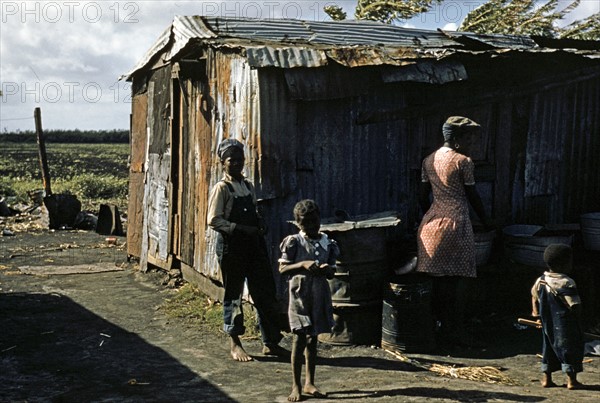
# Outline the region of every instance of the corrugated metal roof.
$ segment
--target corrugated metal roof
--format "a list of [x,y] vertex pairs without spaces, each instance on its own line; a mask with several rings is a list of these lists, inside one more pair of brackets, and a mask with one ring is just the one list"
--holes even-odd
[[327,64],[327,56],[324,51],[302,47],[287,47],[283,48],[263,47],[247,47],[246,52],[248,62],[251,67],[278,67],[283,68],[306,67],[319,67]]
[[[404,28],[371,21],[336,21],[326,22],[285,19],[260,19],[228,17],[176,16],[171,26],[133,69],[121,78],[130,79],[137,71],[151,67],[160,53],[163,64],[175,58],[179,52],[191,42],[196,41],[245,49],[251,67],[318,67],[327,64],[327,57],[349,67],[380,64],[405,65],[407,59],[428,58],[440,59],[458,52],[503,52],[507,50],[536,51],[542,49],[534,39],[523,36],[499,35],[481,35],[463,32],[447,32]],[[596,58],[599,52],[586,46],[581,46],[588,51],[581,56]],[[581,54],[581,50],[573,49],[573,41],[569,41],[570,48],[562,51]],[[560,48],[560,41],[554,45]]]

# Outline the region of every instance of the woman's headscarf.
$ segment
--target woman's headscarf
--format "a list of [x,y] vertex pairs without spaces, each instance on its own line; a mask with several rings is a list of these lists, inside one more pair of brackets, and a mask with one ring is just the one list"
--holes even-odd
[[471,128],[480,127],[478,123],[468,118],[460,116],[450,116],[443,125],[442,129],[444,141],[450,141],[457,138]]
[[219,144],[218,148],[217,153],[222,162],[224,160],[227,158],[237,149],[241,150],[243,153],[244,146],[241,142],[235,139],[228,138],[224,140]]

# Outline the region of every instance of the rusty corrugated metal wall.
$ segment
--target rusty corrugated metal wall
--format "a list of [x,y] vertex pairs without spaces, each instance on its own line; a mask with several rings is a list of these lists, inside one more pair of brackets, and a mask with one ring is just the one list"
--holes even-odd
[[142,76],[133,83],[132,139],[130,177],[130,195],[128,207],[129,222],[128,227],[128,253],[135,255],[139,251],[141,266],[145,269],[148,263],[164,267],[170,264],[172,249],[170,243],[171,182],[170,161],[171,150],[170,137],[171,130],[170,91],[171,66],[168,66],[154,71],[147,76]]
[[178,204],[176,220],[177,224],[173,228],[175,242],[174,247],[181,262],[214,281],[221,281],[214,250],[216,233],[207,228],[206,221],[208,195],[212,187],[222,176],[221,165],[214,150],[223,138],[235,137],[247,144],[246,153],[247,164],[246,173],[250,178],[261,176],[253,171],[260,154],[259,122],[257,103],[256,70],[250,69],[245,58],[207,48],[203,59],[198,62],[179,64],[176,95],[178,107],[176,112],[179,125],[174,135],[177,140],[179,150],[173,154],[173,165],[177,167],[177,184],[175,193]]
[[530,124],[527,139],[525,170],[524,203],[521,221],[531,223],[555,223],[578,222],[580,214],[591,211],[600,204],[600,165],[597,161],[600,150],[600,80],[596,79],[579,81],[536,93],[531,99]]
[[[600,73],[596,67],[588,76],[566,80],[549,74],[525,89],[494,82],[493,68],[465,81],[442,85],[408,82],[379,82],[373,68],[341,69],[336,65],[310,69],[250,68],[243,53],[204,46],[198,60],[188,65],[181,61],[179,76],[174,81],[168,68],[154,73],[148,81],[147,122],[149,134],[143,217],[134,222],[142,226],[142,256],[146,241],[153,261],[164,259],[164,232],[160,224],[167,221],[167,255],[172,252],[185,265],[213,280],[221,280],[214,255],[214,233],[206,227],[207,194],[222,174],[214,149],[223,138],[234,137],[246,143],[247,175],[254,183],[271,232],[267,236],[273,261],[277,258],[280,239],[294,230],[290,223],[293,205],[303,197],[317,200],[325,217],[333,215],[333,209],[344,209],[353,216],[391,210],[399,211],[404,228],[411,231],[419,215],[416,196],[421,158],[441,145],[441,126],[447,115],[458,114],[469,116],[482,124],[482,140],[472,156],[477,165],[476,176],[486,207],[501,223],[557,223],[576,222],[580,213],[599,207],[600,173],[595,158],[600,152],[600,119],[598,115]],[[144,127],[142,101],[141,97],[133,106],[133,127]],[[172,110],[173,134],[169,119],[163,117],[166,110]],[[139,128],[131,135],[142,136]],[[340,73],[351,80],[340,80]]]

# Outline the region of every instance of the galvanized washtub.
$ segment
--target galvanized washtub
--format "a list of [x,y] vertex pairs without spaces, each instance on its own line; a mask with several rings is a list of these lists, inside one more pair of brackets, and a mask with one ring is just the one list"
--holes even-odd
[[484,232],[474,232],[475,247],[476,259],[476,264],[478,267],[487,264],[492,253],[494,240],[496,235],[496,230]]
[[510,259],[516,263],[536,267],[545,268],[546,265],[543,259],[543,255],[545,250],[548,245],[558,243],[572,246],[574,235],[538,235],[545,228],[542,226],[517,224],[508,226],[503,229],[504,246],[505,251]]

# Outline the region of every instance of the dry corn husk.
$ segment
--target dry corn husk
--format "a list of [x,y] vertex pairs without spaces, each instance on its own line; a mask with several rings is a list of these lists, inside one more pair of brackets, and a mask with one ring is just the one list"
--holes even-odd
[[471,380],[475,381],[516,386],[521,384],[517,381],[507,376],[498,368],[489,366],[479,367],[458,367],[433,363],[429,365],[423,364],[416,360],[407,357],[397,351],[386,350],[384,350],[403,362],[408,362],[419,367],[435,373],[442,376]]
[[520,385],[520,383],[502,373],[501,370],[495,367],[488,366],[478,367],[458,367],[436,364],[432,364],[428,370],[439,374],[443,376],[470,380],[498,384],[512,385],[515,386]]

